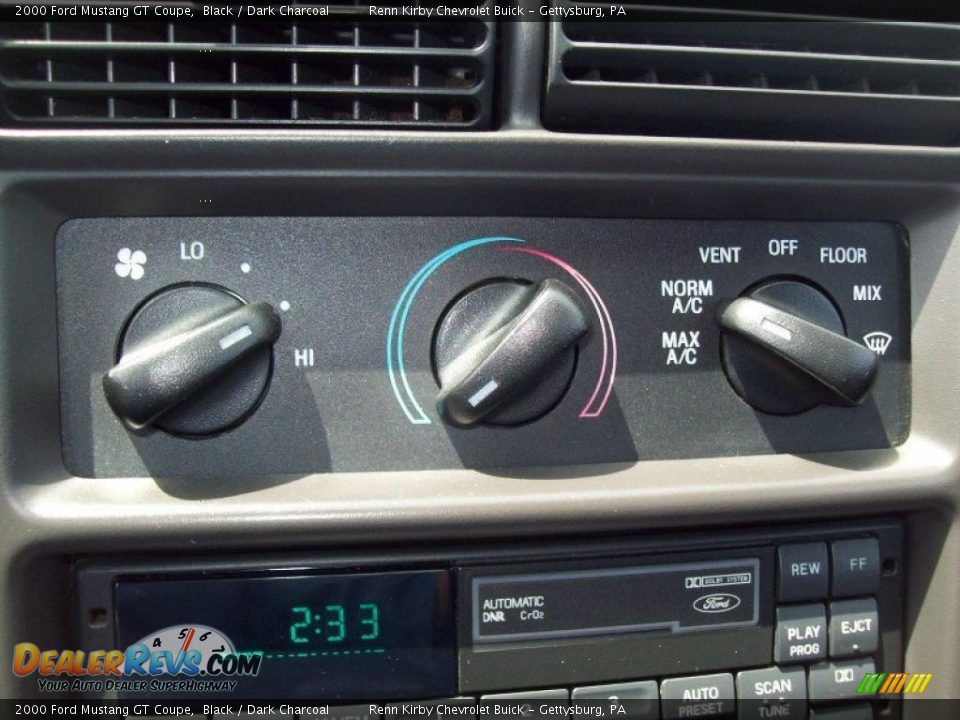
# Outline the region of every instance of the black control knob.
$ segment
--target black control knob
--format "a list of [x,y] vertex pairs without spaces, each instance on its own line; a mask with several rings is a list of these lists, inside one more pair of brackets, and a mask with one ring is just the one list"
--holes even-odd
[[221,287],[201,283],[168,287],[158,292],[137,308],[125,326],[119,343],[117,364],[102,379],[107,402],[126,425],[135,430],[152,426],[173,434],[185,436],[205,436],[228,430],[243,421],[257,407],[268,386],[272,369],[272,345],[281,333],[281,321],[274,309],[267,303],[248,304],[238,296]]
[[721,344],[722,361],[730,383],[741,397],[754,407],[768,413],[781,415],[799,413],[821,404],[852,406],[861,402],[870,390],[878,371],[878,358],[871,350],[846,336],[843,319],[830,298],[814,286],[798,280],[774,280],[760,285],[741,297],[720,308],[717,320],[722,329]]
[[589,330],[588,315],[582,302],[574,291],[558,280],[548,279],[534,285],[524,281],[502,280],[490,281],[468,291],[455,300],[441,318],[435,333],[433,349],[434,370],[441,388],[437,401],[438,412],[450,425],[465,426],[480,422],[496,425],[514,425],[537,419],[548,412],[560,402],[571,382],[576,367],[576,344]]

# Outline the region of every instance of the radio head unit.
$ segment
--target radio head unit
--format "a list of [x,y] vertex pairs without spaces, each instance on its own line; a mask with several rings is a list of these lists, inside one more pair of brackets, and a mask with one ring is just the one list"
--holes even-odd
[[871,522],[571,543],[511,544],[346,555],[263,557],[239,561],[83,562],[77,568],[79,637],[84,650],[115,648],[125,653],[125,666],[113,686],[118,696],[189,699],[199,683],[235,682],[229,697],[348,701],[426,699],[509,691],[521,694],[548,689],[573,696],[604,684],[642,683],[658,687],[665,701],[672,688],[714,677],[748,699],[753,677],[814,678],[818,684],[803,687],[803,702],[843,700],[857,689],[823,680],[899,669],[902,658],[902,527],[895,521]]

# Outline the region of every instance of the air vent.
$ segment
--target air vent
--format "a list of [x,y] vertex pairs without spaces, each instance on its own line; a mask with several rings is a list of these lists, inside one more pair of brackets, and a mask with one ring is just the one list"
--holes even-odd
[[588,21],[582,15],[595,5],[577,2],[554,3],[579,14],[551,25],[547,86],[543,117],[545,126],[557,130],[658,135],[941,145],[960,143],[960,27],[946,25],[855,21],[785,21],[783,17],[733,11],[674,10],[666,20],[662,8],[628,6],[630,22]]
[[[495,23],[478,20],[413,22],[407,21],[384,22],[359,18],[368,6],[331,6],[332,20],[302,22],[215,22],[163,23],[121,22],[6,24],[0,28],[0,120],[7,126],[157,127],[172,126],[260,126],[379,127],[438,129],[482,129],[490,127]],[[490,0],[475,0],[472,7],[484,8]]]

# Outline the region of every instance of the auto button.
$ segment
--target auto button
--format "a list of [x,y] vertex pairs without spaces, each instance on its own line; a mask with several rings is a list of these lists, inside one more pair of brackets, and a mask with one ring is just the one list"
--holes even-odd
[[693,717],[721,717],[733,713],[735,701],[733,676],[729,672],[710,675],[667,679],[662,681],[660,692],[664,720],[676,720]]

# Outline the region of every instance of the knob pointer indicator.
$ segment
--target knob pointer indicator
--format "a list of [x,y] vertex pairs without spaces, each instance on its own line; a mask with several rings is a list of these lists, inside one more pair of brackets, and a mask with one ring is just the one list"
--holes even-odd
[[577,342],[586,335],[590,327],[587,310],[577,294],[560,280],[548,279],[534,285],[519,281],[499,280],[486,283],[464,294],[446,311],[435,333],[433,353],[434,365],[441,387],[437,400],[438,411],[445,421],[455,426],[468,426],[477,423],[512,425],[534,420],[552,409],[565,394],[575,368]]
[[819,404],[854,406],[862,402],[872,387],[879,368],[879,360],[874,352],[846,336],[842,319],[830,299],[817,288],[794,279],[766,283],[720,308],[717,321],[722,331],[722,360],[730,382],[741,396],[757,409],[774,414],[790,414],[804,411]]
[[225,289],[204,285],[169,287],[151,298],[136,311],[124,330],[118,363],[103,377],[103,387],[109,406],[130,429],[139,430],[151,425],[180,435],[207,435],[225,430],[243,420],[258,404],[269,380],[273,344],[281,333],[281,321],[273,306],[263,302],[247,304]]

